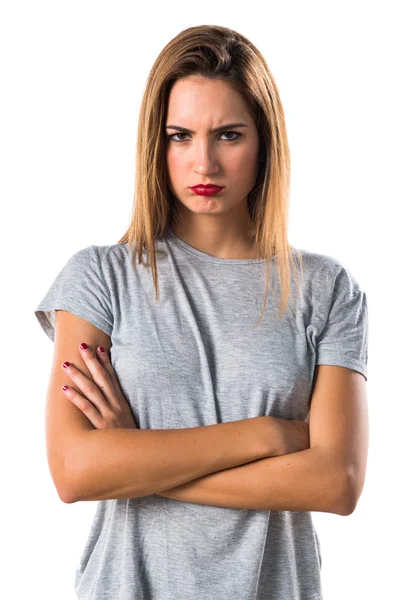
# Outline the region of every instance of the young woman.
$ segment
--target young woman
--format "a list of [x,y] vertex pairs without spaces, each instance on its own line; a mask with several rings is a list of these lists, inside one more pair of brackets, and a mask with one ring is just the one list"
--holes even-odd
[[245,36],[220,26],[195,26],[181,32],[162,50],[149,75],[139,116],[135,200],[130,228],[118,243],[105,246],[91,245],[76,252],[64,266],[34,313],[54,345],[54,358],[47,398],[46,433],[49,467],[59,495],[64,502],[99,501],[93,524],[76,573],[75,590],[80,600],[318,600],[322,599],[320,545],[311,517],[312,510],[348,516],[356,507],[365,479],[368,443],[368,425],[366,391],[368,331],[367,297],[348,268],[332,257],[292,247],[287,240],[290,161],[284,114],[276,85],[263,56]]

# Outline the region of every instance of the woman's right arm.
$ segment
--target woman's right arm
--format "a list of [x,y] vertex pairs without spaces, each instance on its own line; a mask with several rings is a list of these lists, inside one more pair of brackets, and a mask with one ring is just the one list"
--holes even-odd
[[65,395],[61,389],[63,384],[71,382],[60,366],[65,360],[69,360],[89,378],[93,379],[79,352],[78,346],[83,340],[92,348],[102,344],[108,352],[112,344],[108,335],[87,321],[67,311],[57,310],[56,314],[54,358],[47,397],[46,418],[46,438],[49,467],[60,498],[66,503],[87,500],[124,499],[155,494],[178,486],[208,474],[244,464],[258,459],[283,453],[281,429],[272,417],[263,416],[211,425],[184,429],[95,429],[86,417]]

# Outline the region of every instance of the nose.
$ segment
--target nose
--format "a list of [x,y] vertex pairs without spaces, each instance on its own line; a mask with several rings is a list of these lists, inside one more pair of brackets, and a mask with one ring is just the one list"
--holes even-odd
[[203,174],[213,174],[219,171],[219,163],[217,155],[214,147],[211,141],[206,141],[197,144],[193,151],[193,168],[196,173]]

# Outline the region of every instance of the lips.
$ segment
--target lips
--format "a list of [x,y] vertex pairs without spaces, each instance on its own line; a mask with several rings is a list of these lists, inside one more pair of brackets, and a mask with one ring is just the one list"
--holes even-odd
[[191,188],[194,194],[205,196],[210,196],[215,195],[221,192],[223,188],[223,187],[216,186],[210,185],[212,186],[206,185],[208,186],[196,186]]
[[195,186],[194,185],[191,189],[206,189],[210,188],[215,189],[222,189],[223,186],[219,186],[214,184],[210,184],[202,185],[204,184],[200,184]]

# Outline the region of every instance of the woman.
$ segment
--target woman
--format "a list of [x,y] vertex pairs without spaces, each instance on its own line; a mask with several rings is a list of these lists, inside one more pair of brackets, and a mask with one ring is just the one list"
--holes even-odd
[[[76,575],[75,589],[79,599],[212,600],[317,600],[322,599],[320,546],[311,515],[312,510],[347,515],[354,510],[363,487],[367,460],[368,430],[366,399],[368,324],[366,296],[348,269],[334,258],[292,247],[287,239],[290,162],[284,115],[276,85],[263,56],[247,38],[232,30],[217,26],[200,26],[183,30],[162,50],[149,75],[139,116],[135,200],[131,225],[117,244],[82,248],[70,258],[35,311],[40,324],[56,345],[47,399],[46,432],[49,467],[60,498],[65,502],[100,500]],[[278,311],[275,292],[281,297]]]

